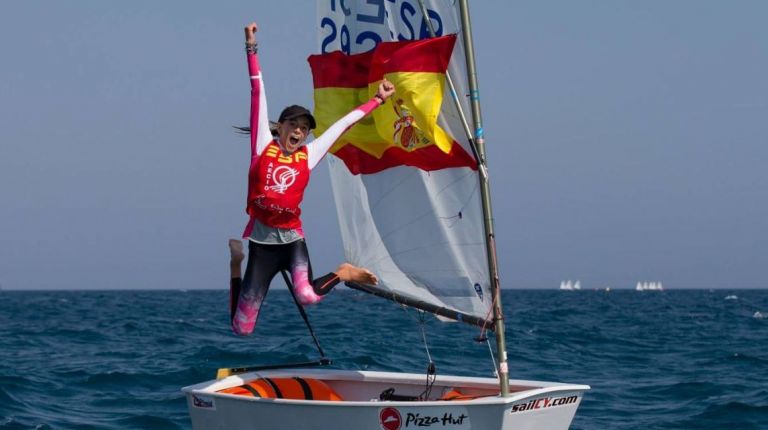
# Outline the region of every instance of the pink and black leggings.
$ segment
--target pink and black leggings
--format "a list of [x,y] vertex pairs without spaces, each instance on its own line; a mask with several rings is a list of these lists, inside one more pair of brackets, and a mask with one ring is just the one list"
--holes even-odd
[[266,295],[272,280],[279,271],[286,270],[290,273],[296,297],[303,306],[319,302],[339,281],[338,275],[330,273],[312,281],[312,271],[306,243],[303,239],[287,244],[260,244],[249,240],[249,254],[244,279],[232,278],[230,288],[230,311],[232,328],[234,333],[240,335],[249,335],[253,330],[256,323],[261,305]]

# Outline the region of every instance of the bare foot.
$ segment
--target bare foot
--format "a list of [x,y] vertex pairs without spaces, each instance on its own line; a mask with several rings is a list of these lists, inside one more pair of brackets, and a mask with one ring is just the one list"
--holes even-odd
[[230,239],[229,242],[230,255],[231,257],[230,264],[240,266],[244,258],[243,245],[241,241],[237,239]]
[[355,266],[348,263],[342,263],[337,269],[336,273],[342,282],[353,282],[370,285],[375,285],[378,283],[378,279],[373,273],[366,269]]

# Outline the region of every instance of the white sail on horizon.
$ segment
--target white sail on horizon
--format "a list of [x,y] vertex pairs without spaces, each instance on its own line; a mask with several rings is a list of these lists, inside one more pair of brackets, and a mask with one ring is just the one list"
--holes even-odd
[[663,284],[659,281],[644,281],[642,282],[638,282],[635,289],[638,291],[663,291]]

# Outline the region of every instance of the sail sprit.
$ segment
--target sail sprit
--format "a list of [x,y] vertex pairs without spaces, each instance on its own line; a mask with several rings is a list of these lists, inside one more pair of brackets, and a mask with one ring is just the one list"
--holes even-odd
[[493,330],[494,324],[490,321],[470,315],[445,307],[438,306],[428,302],[419,300],[406,296],[400,295],[396,292],[383,289],[376,286],[367,285],[350,282],[344,282],[347,287],[386,299],[402,305],[425,311],[438,316],[452,320],[465,323],[487,329]]

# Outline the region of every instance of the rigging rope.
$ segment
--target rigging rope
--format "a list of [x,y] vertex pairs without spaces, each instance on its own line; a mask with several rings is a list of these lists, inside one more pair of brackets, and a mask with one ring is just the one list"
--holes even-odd
[[488,347],[492,362],[492,365],[494,370],[493,374],[497,379],[499,376],[499,369],[489,339],[486,335],[487,328],[489,319],[496,305],[497,301],[496,295],[493,295],[493,301],[485,318],[484,319],[485,322],[481,328],[480,334],[475,339],[476,341],[481,342],[485,341]]
[[418,312],[419,316],[419,324],[421,332],[422,338],[429,363],[433,363],[433,361],[429,349],[427,342],[425,330],[425,312],[420,310],[416,312]]
[[436,379],[436,368],[431,356],[426,338],[425,325],[426,321],[425,312],[419,310],[419,324],[428,360],[427,372],[425,390],[419,397],[424,400],[428,400],[432,390],[433,385]]
[[[419,325],[420,330],[428,361],[426,375],[425,390],[417,397],[421,400],[428,400],[434,384],[436,380],[436,367],[434,362],[432,359],[427,340],[425,327],[426,321],[426,316],[427,312],[417,309],[415,309],[417,313],[416,321]],[[401,307],[410,318],[414,318],[408,311],[409,307],[401,304]]]
[[499,376],[498,367],[498,363],[496,362],[489,338],[486,337],[485,340],[488,347],[492,362],[492,364],[494,371],[494,375],[497,379]]
[[305,323],[313,340],[322,360],[326,358],[323,349],[322,349],[310,323],[307,315],[303,307],[299,302],[296,296],[294,286],[288,274],[285,270],[280,270],[285,283],[288,288],[301,316]]

